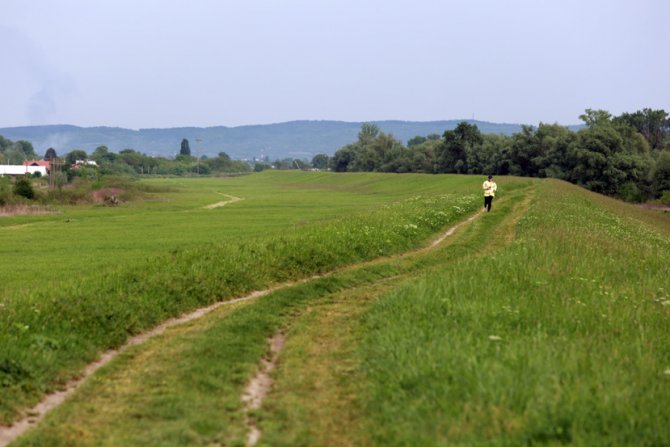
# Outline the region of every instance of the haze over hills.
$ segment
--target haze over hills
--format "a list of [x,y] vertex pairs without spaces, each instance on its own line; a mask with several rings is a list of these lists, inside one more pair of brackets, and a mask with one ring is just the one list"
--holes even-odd
[[[149,155],[171,156],[178,153],[183,138],[188,139],[194,156],[198,145],[196,140],[200,139],[200,154],[212,156],[224,151],[235,159],[248,159],[265,155],[271,160],[285,158],[310,159],[318,153],[332,154],[341,147],[356,140],[362,122],[324,121],[292,121],[283,123],[232,127],[221,126],[200,128],[192,127],[136,130],[111,127],[81,127],[70,125],[49,125],[0,128],[0,135],[13,140],[27,140],[32,142],[36,152],[41,155],[50,147],[55,148],[58,154],[64,154],[74,149],[81,149],[91,154],[99,145],[104,145],[114,152],[130,148]],[[466,121],[476,124],[483,133],[489,133],[510,135],[521,130],[521,125],[495,123],[472,120],[447,120],[426,122],[406,121],[374,121],[383,132],[390,133],[404,142],[418,135],[441,134],[446,130],[452,130],[459,122]]]

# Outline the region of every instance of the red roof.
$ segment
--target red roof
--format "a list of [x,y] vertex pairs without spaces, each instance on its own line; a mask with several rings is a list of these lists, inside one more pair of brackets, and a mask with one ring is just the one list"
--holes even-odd
[[23,162],[23,166],[42,166],[48,168],[50,168],[50,161],[42,160],[29,160]]

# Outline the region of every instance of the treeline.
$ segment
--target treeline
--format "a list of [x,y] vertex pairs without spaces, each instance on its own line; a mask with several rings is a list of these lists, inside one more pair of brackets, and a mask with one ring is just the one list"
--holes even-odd
[[0,164],[4,164],[8,165],[13,164],[22,164],[24,160],[35,158],[36,156],[32,143],[24,140],[12,141],[0,135]]
[[[98,146],[91,155],[81,150],[74,150],[66,154],[64,165],[72,176],[103,175],[136,175],[141,174],[168,175],[188,175],[198,173],[204,175],[220,173],[243,172],[250,172],[250,167],[244,162],[232,159],[224,152],[219,153],[216,157],[209,157],[203,156],[200,160],[183,151],[173,159],[148,156],[133,149],[125,149],[117,153],[112,152],[105,146]],[[84,166],[72,170],[72,166],[79,160],[91,160],[97,162],[97,167]]]
[[331,157],[322,154],[315,156],[311,163],[318,168],[328,168],[337,172],[354,171],[489,174],[561,178],[597,192],[622,198],[628,201],[638,202],[670,195],[670,120],[665,110],[644,110],[613,117],[608,111],[587,109],[580,118],[586,126],[576,132],[557,124],[541,124],[537,127],[523,126],[521,131],[511,136],[482,134],[476,125],[462,122],[453,130],[446,131],[441,135],[418,136],[410,140],[406,146],[389,134],[383,133],[375,124],[363,124],[356,141],[341,148]]

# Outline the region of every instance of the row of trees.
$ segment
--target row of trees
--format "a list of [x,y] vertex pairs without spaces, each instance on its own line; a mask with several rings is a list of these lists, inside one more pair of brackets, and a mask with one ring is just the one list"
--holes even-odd
[[330,158],[322,154],[315,156],[311,163],[316,167],[327,166],[336,172],[356,171],[491,174],[560,178],[586,187],[597,192],[621,197],[630,201],[641,201],[658,197],[665,191],[670,191],[670,120],[666,111],[647,109],[614,117],[606,111],[588,109],[580,118],[586,126],[576,132],[556,124],[541,124],[537,127],[523,126],[521,131],[511,136],[481,134],[476,125],[462,121],[455,129],[446,131],[441,135],[418,136],[410,140],[406,146],[392,136],[384,133],[374,124],[363,124],[357,141],[341,148]]
[[[63,167],[69,178],[78,177],[96,177],[102,175],[132,175],[145,174],[168,175],[188,175],[198,172],[205,175],[209,174],[239,172],[247,172],[251,169],[246,163],[232,159],[224,152],[219,153],[216,157],[203,157],[199,162],[192,156],[180,153],[173,159],[148,156],[133,149],[125,149],[117,153],[111,152],[106,145],[96,147],[93,153],[89,154],[82,150],[72,150],[63,157],[64,162]],[[78,160],[91,160],[97,162],[97,167],[83,165],[75,169],[71,168]],[[44,159],[51,159],[56,157],[56,153],[52,147],[45,154]]]
[[117,153],[112,152],[105,146],[98,146],[90,156],[83,151],[73,151],[67,154],[66,158],[68,162],[78,159],[87,159],[94,160],[99,166],[98,171],[103,174],[129,174],[186,175],[198,172],[202,174],[209,174],[239,172],[250,172],[250,167],[244,162],[231,159],[225,152],[221,152],[215,157],[202,157],[199,161],[187,153],[180,153],[173,159],[148,156],[132,149],[125,149]]
[[[125,149],[117,153],[111,152],[106,145],[98,146],[91,155],[83,150],[76,149],[67,153],[62,158],[64,171],[69,177],[111,174],[117,175],[130,174],[187,175],[192,173],[209,174],[239,172],[247,172],[252,169],[244,162],[231,159],[225,152],[221,152],[215,157],[202,156],[199,160],[191,156],[189,141],[185,139],[181,142],[180,153],[173,159],[148,156],[133,149]],[[0,136],[0,164],[21,164],[25,161],[39,158],[30,142],[21,140],[15,142]],[[98,168],[84,166],[77,169],[70,169],[78,160],[93,160],[98,164]],[[54,148],[48,148],[42,158],[46,160],[57,159],[58,155]]]
[[0,164],[22,164],[24,160],[35,158],[36,156],[33,146],[29,141],[21,140],[14,142],[0,135]]

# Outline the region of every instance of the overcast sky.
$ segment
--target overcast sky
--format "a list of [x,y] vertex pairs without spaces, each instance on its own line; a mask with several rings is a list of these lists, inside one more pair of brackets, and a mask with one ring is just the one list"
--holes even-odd
[[542,122],[576,123],[585,108],[603,108],[615,114],[647,107],[670,109],[670,0],[249,0],[0,0],[0,127],[42,124],[104,125],[132,128],[261,124],[303,119],[361,121],[393,119],[418,121],[469,118],[498,122],[536,124]]

